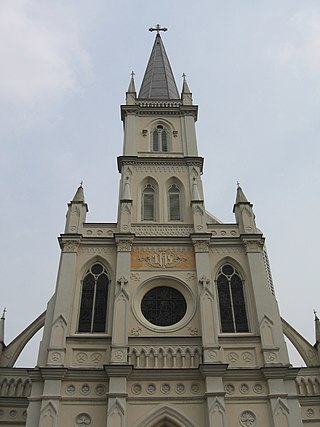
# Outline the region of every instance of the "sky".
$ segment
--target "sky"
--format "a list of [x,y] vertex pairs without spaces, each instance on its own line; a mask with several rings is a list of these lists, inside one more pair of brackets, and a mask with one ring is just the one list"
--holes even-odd
[[[1,255],[0,308],[7,307],[5,339],[6,345],[42,312],[54,291],[60,251],[57,238],[64,229],[66,209],[80,182],[84,182],[85,197],[89,207],[87,222],[116,222],[119,177],[115,158],[121,154],[123,138],[119,107],[125,100],[131,72],[135,72],[136,87],[139,88],[154,39],[148,28],[158,23],[169,29],[162,37],[180,91],[184,72],[199,110],[197,133],[199,152],[205,159],[203,179],[206,209],[225,222],[234,222],[233,209],[237,180],[254,206],[257,224],[265,236],[281,315],[314,345],[314,308],[320,311],[319,276],[314,269],[318,262],[320,199],[320,146],[320,4],[318,0],[234,0],[172,1],[56,0],[2,0],[0,4],[0,139]],[[36,362],[38,334],[18,360],[18,366],[33,366]],[[300,366],[300,359],[292,352],[293,364]]]

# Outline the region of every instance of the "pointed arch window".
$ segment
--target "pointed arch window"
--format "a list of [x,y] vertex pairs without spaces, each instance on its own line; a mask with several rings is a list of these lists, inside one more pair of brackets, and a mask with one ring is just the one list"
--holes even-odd
[[168,133],[166,129],[161,125],[159,125],[153,130],[152,135],[152,142],[151,147],[152,145],[152,151],[159,152],[167,152],[168,150]]
[[103,265],[99,263],[94,263],[87,272],[83,280],[82,289],[80,311],[79,317],[78,332],[105,332],[106,328],[106,320],[108,296],[109,280],[106,270]]
[[217,284],[219,303],[221,327],[221,331],[225,333],[242,332],[249,332],[248,325],[243,287],[243,282],[239,274],[233,266],[229,264],[225,264],[219,271],[217,279]]
[[177,221],[181,220],[181,202],[180,191],[179,187],[175,184],[172,184],[169,189],[168,193],[169,201],[169,220],[172,221]]
[[155,219],[155,192],[154,188],[151,184],[147,184],[144,189],[143,191],[142,202],[142,219],[145,220],[154,221]]

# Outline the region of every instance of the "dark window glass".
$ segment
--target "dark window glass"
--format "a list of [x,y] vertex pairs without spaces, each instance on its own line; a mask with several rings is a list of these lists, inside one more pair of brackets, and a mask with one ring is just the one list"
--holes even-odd
[[169,219],[172,220],[179,220],[181,219],[180,210],[180,190],[175,184],[170,187],[169,192]]
[[143,193],[143,210],[142,214],[143,220],[154,220],[154,198],[155,200],[154,193],[155,193],[153,188],[149,183],[144,190]]
[[177,323],[183,318],[186,312],[186,302],[182,294],[177,290],[170,287],[162,286],[154,288],[148,292],[146,294],[143,298],[141,304],[141,310],[145,318],[151,323],[158,326],[169,326]]
[[226,264],[221,269],[218,275],[217,282],[221,327],[222,332],[248,332],[248,326],[242,280],[234,268],[230,265]]
[[167,131],[162,125],[158,125],[152,132],[152,142],[151,147],[152,145],[152,151],[161,152],[167,152],[168,150],[168,135]]
[[109,280],[105,268],[100,264],[96,262],[88,271],[85,276],[83,281],[79,319],[78,332],[105,332],[106,326],[106,320]]

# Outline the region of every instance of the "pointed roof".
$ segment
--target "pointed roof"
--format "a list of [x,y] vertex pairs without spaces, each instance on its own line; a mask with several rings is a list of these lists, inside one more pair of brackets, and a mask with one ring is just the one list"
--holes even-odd
[[242,203],[249,203],[249,202],[246,197],[242,189],[238,183],[236,198],[235,204]]
[[83,203],[85,202],[84,197],[84,193],[83,188],[81,183],[77,190],[72,200],[72,202],[83,202]]
[[315,330],[316,346],[319,342],[320,344],[320,323],[319,319],[315,310],[314,309],[315,321]]
[[159,32],[156,36],[148,64],[144,76],[141,86],[138,98],[143,99],[180,99],[178,91],[171,67]]
[[132,72],[131,75],[131,77],[128,89],[128,91],[126,92],[130,93],[134,93],[136,92],[134,78],[134,72]]

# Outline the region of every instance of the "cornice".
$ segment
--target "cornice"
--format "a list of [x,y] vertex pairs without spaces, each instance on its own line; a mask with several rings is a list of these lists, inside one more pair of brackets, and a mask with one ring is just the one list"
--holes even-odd
[[131,373],[129,380],[149,380],[151,379],[155,381],[160,380],[166,380],[168,381],[173,379],[178,380],[198,380],[202,379],[202,375],[197,368],[187,368],[175,369],[177,368],[169,369],[152,369],[134,368]]
[[203,169],[204,157],[183,157],[179,158],[175,157],[176,158],[160,157],[150,157],[128,156],[120,156],[117,158],[118,170],[121,174],[122,170],[122,166],[127,165],[143,165],[143,166],[147,165],[166,166],[170,165],[179,166],[196,166],[200,168],[201,173]]
[[167,115],[184,116],[189,115],[193,116],[195,121],[197,121],[198,111],[198,105],[183,105],[180,100],[169,101],[151,100],[139,100],[136,104],[132,105],[120,105],[121,117],[122,122],[127,115],[157,115],[162,116]]

